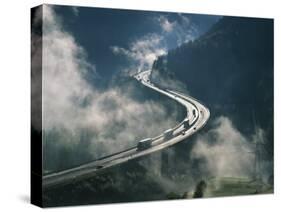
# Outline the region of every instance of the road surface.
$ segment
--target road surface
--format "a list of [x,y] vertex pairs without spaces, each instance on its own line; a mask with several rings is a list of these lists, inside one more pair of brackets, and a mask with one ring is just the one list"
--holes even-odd
[[[173,145],[187,138],[196,132],[200,129],[205,125],[209,118],[210,114],[209,110],[201,103],[197,100],[191,97],[181,93],[174,91],[160,88],[150,82],[150,78],[151,70],[147,70],[139,73],[134,76],[139,82],[148,87],[156,91],[173,99],[181,104],[186,107],[186,111],[187,117],[180,123],[172,129],[172,135],[169,139],[165,138],[164,133],[153,138],[151,144],[148,148],[141,150],[137,148],[137,146],[99,159],[94,161],[77,167],[54,173],[48,174],[43,176],[43,189],[48,189],[92,176],[105,169],[145,155],[155,152]],[[186,127],[186,122],[188,122],[188,127]]]

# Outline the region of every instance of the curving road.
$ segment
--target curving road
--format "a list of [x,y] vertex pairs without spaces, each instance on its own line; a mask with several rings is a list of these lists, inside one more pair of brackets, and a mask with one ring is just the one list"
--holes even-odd
[[[77,167],[54,173],[43,176],[43,189],[48,189],[57,186],[80,180],[94,175],[99,172],[109,167],[119,164],[123,163],[132,159],[140,157],[160,150],[175,144],[187,138],[196,132],[200,129],[205,125],[209,118],[210,114],[209,110],[201,103],[197,100],[191,97],[181,93],[174,91],[160,88],[150,82],[150,78],[151,70],[147,70],[139,73],[134,76],[139,82],[148,87],[173,99],[181,104],[186,107],[187,113],[187,117],[180,123],[172,129],[172,134],[169,139],[165,138],[164,133],[156,137],[152,138],[151,144],[148,148],[141,150],[137,148],[137,146],[99,159],[94,161]],[[188,121],[188,127],[185,125]]]

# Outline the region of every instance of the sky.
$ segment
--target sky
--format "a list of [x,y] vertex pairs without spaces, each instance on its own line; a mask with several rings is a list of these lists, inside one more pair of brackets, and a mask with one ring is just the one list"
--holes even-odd
[[[85,7],[78,7],[56,6],[53,8],[63,21],[63,25],[66,30],[72,33],[75,38],[77,43],[83,46],[88,55],[88,60],[95,64],[98,74],[103,77],[110,78],[113,73],[122,71],[131,65],[135,65],[132,61],[134,58],[138,63],[147,52],[147,47],[151,49],[150,56],[150,60],[154,60],[156,56],[166,53],[168,49],[174,48],[199,36],[207,30],[220,18],[220,16],[159,12],[128,10],[109,9]],[[139,54],[134,57],[123,57],[129,54],[123,50],[134,49],[132,53]]]

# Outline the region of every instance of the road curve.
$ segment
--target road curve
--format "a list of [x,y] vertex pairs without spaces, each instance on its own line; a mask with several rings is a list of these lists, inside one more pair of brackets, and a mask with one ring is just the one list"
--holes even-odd
[[[187,111],[187,117],[180,123],[171,130],[173,130],[172,137],[168,140],[164,138],[164,133],[156,137],[152,138],[152,142],[150,147],[143,150],[138,150],[137,146],[120,152],[115,153],[86,164],[73,168],[62,171],[44,175],[42,181],[42,185],[44,190],[76,181],[92,176],[96,174],[109,167],[126,162],[127,161],[155,152],[175,144],[187,138],[196,132],[204,126],[208,120],[210,116],[209,110],[204,105],[194,98],[178,92],[166,89],[162,89],[156,86],[150,82],[150,78],[151,70],[147,70],[139,73],[134,76],[135,78],[145,86],[150,88],[171,98],[183,105]],[[184,126],[184,123],[187,118],[189,121],[189,127]]]

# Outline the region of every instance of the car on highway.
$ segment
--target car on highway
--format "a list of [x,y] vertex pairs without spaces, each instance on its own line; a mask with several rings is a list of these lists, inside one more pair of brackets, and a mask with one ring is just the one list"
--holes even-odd
[[185,120],[184,118],[183,125],[186,130],[187,129],[190,127],[190,123],[188,118],[186,118]]
[[173,129],[169,129],[165,131],[164,134],[164,140],[166,140],[166,141],[172,138],[173,138]]
[[196,111],[197,110],[193,109],[193,116],[196,116]]
[[150,148],[152,143],[152,139],[151,138],[148,138],[144,139],[138,142],[137,147],[137,151],[140,151]]

